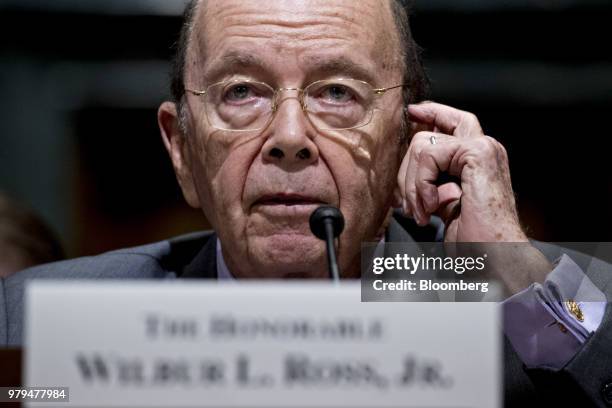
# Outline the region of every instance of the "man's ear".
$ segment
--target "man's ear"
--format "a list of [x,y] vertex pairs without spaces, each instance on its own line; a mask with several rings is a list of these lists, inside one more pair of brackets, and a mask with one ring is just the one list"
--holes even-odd
[[166,101],[162,103],[158,110],[158,123],[164,145],[170,157],[179,184],[182,190],[185,199],[190,206],[196,208],[200,208],[200,204],[192,171],[191,158],[191,153],[186,135],[182,132],[179,122],[179,115],[175,103]]

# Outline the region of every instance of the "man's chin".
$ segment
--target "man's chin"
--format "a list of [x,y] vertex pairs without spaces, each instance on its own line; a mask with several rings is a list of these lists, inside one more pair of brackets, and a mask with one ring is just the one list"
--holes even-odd
[[267,278],[278,279],[300,279],[323,278],[327,277],[325,248],[323,242],[312,235],[294,234],[275,234],[268,236],[255,238],[249,248],[250,258],[257,268],[256,275]]

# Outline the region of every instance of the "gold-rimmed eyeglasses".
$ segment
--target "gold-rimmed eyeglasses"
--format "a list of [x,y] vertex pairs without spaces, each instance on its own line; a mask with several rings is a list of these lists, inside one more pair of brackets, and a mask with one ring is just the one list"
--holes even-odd
[[375,99],[390,90],[407,86],[403,84],[384,88],[375,88],[367,82],[354,79],[340,78],[315,81],[304,88],[274,88],[265,83],[246,79],[235,79],[212,84],[203,90],[185,89],[185,91],[202,98],[208,122],[214,128],[226,131],[258,131],[268,126],[278,108],[280,93],[286,91],[297,91],[301,107],[313,125],[319,130],[345,130],[363,127],[370,123],[373,115]]

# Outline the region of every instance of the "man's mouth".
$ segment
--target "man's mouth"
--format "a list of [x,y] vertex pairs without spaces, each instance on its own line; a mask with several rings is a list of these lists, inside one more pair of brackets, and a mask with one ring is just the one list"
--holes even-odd
[[317,197],[297,194],[276,193],[278,194],[269,194],[261,197],[255,201],[254,206],[262,205],[265,206],[313,206],[324,205],[325,203]]

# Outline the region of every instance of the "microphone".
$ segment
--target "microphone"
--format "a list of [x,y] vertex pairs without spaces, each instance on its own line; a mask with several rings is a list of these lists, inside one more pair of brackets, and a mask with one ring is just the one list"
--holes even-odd
[[335,283],[339,282],[340,277],[340,273],[337,261],[334,243],[334,239],[338,237],[342,232],[344,228],[344,218],[341,212],[338,208],[330,206],[321,206],[312,213],[309,220],[310,228],[313,234],[320,239],[326,241],[326,246],[329,272],[329,276]]

